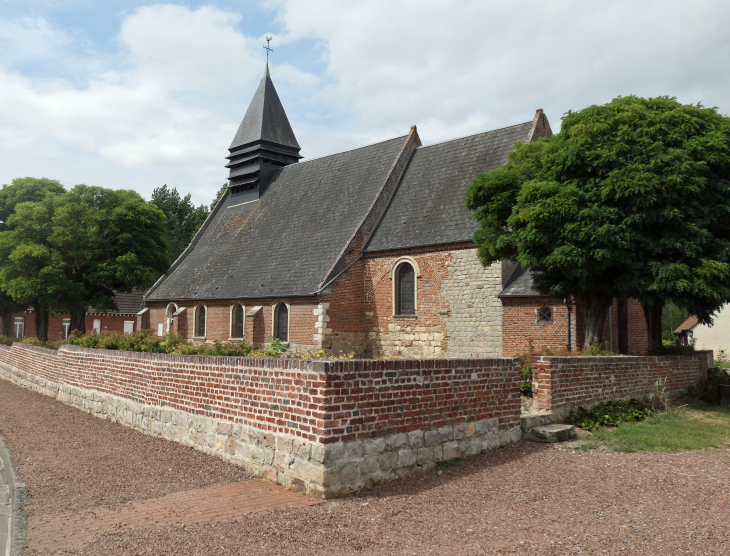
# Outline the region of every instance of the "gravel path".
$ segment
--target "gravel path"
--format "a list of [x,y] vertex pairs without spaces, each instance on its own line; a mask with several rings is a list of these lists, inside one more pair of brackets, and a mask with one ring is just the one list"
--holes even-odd
[[[82,549],[54,554],[107,555],[352,554],[441,554],[564,555],[569,554],[730,555],[730,449],[678,454],[627,454],[598,450],[585,453],[551,446],[523,443],[471,459],[439,473],[435,470],[344,499],[302,509],[281,511],[261,516],[243,516],[235,522],[179,527],[152,528],[104,536]],[[67,475],[75,475],[74,488],[82,490],[69,505],[81,507],[139,496],[146,487],[150,496],[188,488],[194,480],[182,473],[169,478],[167,468],[182,469],[197,456],[206,460],[193,470],[219,468],[218,480],[225,480],[225,465],[173,444],[160,448],[158,441],[84,415],[55,402],[0,382],[0,430],[7,438],[38,511],[52,511],[60,506],[57,493],[45,485]],[[126,456],[126,445],[144,440],[154,447],[137,453],[167,455],[166,465],[142,466]],[[20,426],[25,420],[49,427],[44,414],[48,404],[67,425],[53,427],[54,433],[37,433],[32,426]],[[74,453],[78,471],[56,474],[45,458],[66,462]],[[92,484],[99,473],[108,480],[103,497]],[[120,477],[115,480],[97,468],[100,462],[113,466]],[[53,449],[44,448],[44,437],[56,435]],[[133,474],[146,469],[139,484]],[[103,445],[108,460],[97,454]],[[11,410],[5,402],[17,404]],[[240,473],[228,467],[232,476]]]
[[250,479],[241,469],[182,445],[142,434],[129,428],[90,415],[45,396],[0,380],[0,434],[4,435],[16,472],[27,485],[29,503],[25,506],[29,517],[115,504],[161,496],[175,492]]

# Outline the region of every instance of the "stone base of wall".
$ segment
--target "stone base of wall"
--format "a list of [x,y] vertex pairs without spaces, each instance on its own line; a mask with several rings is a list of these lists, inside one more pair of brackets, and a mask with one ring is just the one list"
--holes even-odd
[[187,412],[163,407],[146,405],[116,396],[47,380],[0,362],[0,378],[50,397],[99,417],[133,428],[145,434],[156,436],[177,442],[241,467],[253,476],[260,477],[316,497],[324,498],[325,456],[324,445],[307,441],[300,438],[269,432],[223,420],[194,415]]
[[327,498],[341,496],[435,467],[437,463],[475,455],[521,441],[521,429],[519,425],[509,428],[501,427],[498,417],[475,422],[465,423],[428,430],[417,430],[370,439],[349,441],[325,445],[325,494]]

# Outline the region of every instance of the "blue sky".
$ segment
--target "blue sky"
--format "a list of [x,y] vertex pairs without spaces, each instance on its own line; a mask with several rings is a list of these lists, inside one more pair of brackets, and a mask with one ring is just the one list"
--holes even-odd
[[463,0],[370,0],[362,3],[337,0],[275,0],[232,2],[169,2],[68,0],[0,0],[0,184],[25,175],[55,178],[68,186],[80,183],[135,189],[148,198],[153,188],[166,183],[206,204],[225,179],[226,151],[264,69],[264,35],[272,35],[271,74],[305,156],[311,158],[402,135],[415,123],[425,144],[530,120],[538,107],[544,109],[556,130],[565,111],[605,102],[618,95],[675,96],[682,102],[700,102],[730,113],[730,40],[730,3],[715,0],[693,1],[660,0],[587,2],[580,0],[529,1]]

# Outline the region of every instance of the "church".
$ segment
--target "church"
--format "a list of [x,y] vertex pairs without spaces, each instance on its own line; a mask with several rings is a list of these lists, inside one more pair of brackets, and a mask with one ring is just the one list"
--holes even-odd
[[[546,115],[538,109],[531,121],[423,147],[415,125],[401,137],[303,162],[299,146],[267,67],[228,151],[228,188],[186,250],[146,294],[143,308],[137,316],[137,329],[153,329],[161,336],[172,333],[200,342],[247,342],[260,347],[274,337],[303,352],[353,353],[359,357],[474,358],[512,356],[531,349],[581,347],[583,340],[581,307],[567,300],[547,298],[533,291],[530,272],[511,262],[500,262],[484,268],[478,260],[472,237],[479,226],[464,205],[465,193],[475,175],[503,166],[514,143],[535,141],[552,134]],[[647,346],[641,306],[631,301],[614,303],[607,318],[604,339],[614,352],[642,353]]]

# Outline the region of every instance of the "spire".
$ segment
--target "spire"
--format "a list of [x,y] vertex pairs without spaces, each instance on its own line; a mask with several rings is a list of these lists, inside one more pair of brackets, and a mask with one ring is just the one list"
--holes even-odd
[[234,191],[252,189],[259,186],[259,194],[263,192],[275,170],[282,166],[297,162],[301,158],[299,154],[300,148],[270,76],[267,60],[264,74],[234,138],[229,148],[229,188],[235,188]]

